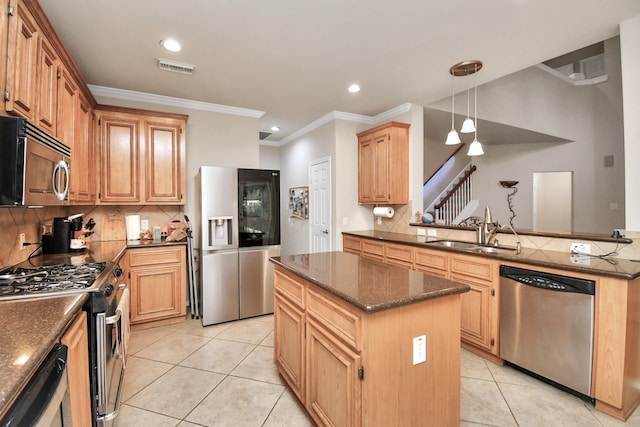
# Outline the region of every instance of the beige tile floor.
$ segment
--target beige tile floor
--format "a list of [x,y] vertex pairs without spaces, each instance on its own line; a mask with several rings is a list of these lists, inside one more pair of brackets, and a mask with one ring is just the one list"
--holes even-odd
[[[301,427],[312,425],[279,377],[273,363],[273,316],[270,315],[203,328],[197,318],[178,324],[132,332],[131,337],[119,427],[203,426],[246,427],[263,426]],[[510,368],[498,366],[463,350],[461,360],[461,426],[532,427],[589,427],[640,426],[640,409],[625,423],[598,412],[588,403]]]

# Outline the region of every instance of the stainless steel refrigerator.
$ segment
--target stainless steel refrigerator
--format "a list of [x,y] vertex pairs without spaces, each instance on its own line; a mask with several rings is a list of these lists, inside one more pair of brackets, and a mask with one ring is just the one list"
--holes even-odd
[[196,176],[197,202],[197,223],[200,227],[200,250],[199,305],[203,326],[266,314],[273,313],[273,265],[268,261],[271,256],[280,256],[279,171],[202,166]]

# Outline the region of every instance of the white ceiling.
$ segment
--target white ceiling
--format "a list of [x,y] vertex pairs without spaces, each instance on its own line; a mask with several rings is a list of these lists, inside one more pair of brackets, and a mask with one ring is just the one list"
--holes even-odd
[[[263,111],[259,130],[270,132],[271,125],[279,125],[282,129],[267,140],[287,142],[287,136],[332,111],[376,115],[407,102],[427,105],[450,95],[451,79],[448,70],[451,65],[466,59],[481,59],[485,66],[477,75],[478,85],[565,53],[617,35],[619,22],[640,14],[640,1],[632,0],[240,0],[39,0],[42,6],[88,84]],[[157,70],[158,57],[196,65],[193,77]],[[169,53],[160,47],[159,40],[172,37],[178,39],[184,48],[178,53]],[[359,94],[348,94],[347,87],[356,81],[363,89]]]

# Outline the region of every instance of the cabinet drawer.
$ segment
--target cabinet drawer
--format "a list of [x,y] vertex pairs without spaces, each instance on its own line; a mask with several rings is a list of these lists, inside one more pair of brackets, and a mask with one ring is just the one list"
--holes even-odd
[[419,266],[426,267],[430,269],[436,269],[446,271],[448,268],[448,256],[445,252],[439,251],[435,251],[423,249],[415,249],[415,262],[417,270]]
[[348,310],[343,303],[335,299],[317,292],[311,289],[307,289],[307,314],[315,318],[328,329],[338,337],[346,344],[357,351],[361,351],[362,338],[361,317]]
[[401,266],[409,268],[413,268],[414,256],[414,251],[412,247],[407,245],[403,245],[387,244],[385,248],[385,258],[387,263]]
[[184,246],[174,246],[172,247],[154,247],[139,249],[128,250],[129,256],[129,265],[133,267],[138,266],[172,263],[180,263],[184,261],[186,256]]
[[298,281],[279,268],[276,268],[275,272],[275,291],[284,296],[300,308],[304,308],[304,292],[305,288],[304,284]]
[[494,270],[494,263],[481,259],[481,257],[469,257],[456,255],[451,257],[451,274],[459,274],[484,280],[489,281],[493,281],[495,275]]
[[343,251],[354,254],[360,255],[361,251],[361,240],[357,238],[349,236],[343,236]]
[[361,245],[361,249],[362,251],[361,256],[368,258],[377,260],[384,261],[385,249],[385,245],[382,243],[366,240],[362,240]]

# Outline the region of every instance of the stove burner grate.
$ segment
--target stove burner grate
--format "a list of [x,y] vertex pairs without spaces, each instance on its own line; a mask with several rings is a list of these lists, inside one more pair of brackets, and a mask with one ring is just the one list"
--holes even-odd
[[6,269],[0,275],[0,297],[40,293],[53,293],[88,288],[93,284],[100,273],[104,270],[106,263],[93,263],[78,265],[73,265],[63,264],[51,266],[44,266],[29,268],[22,267]]

